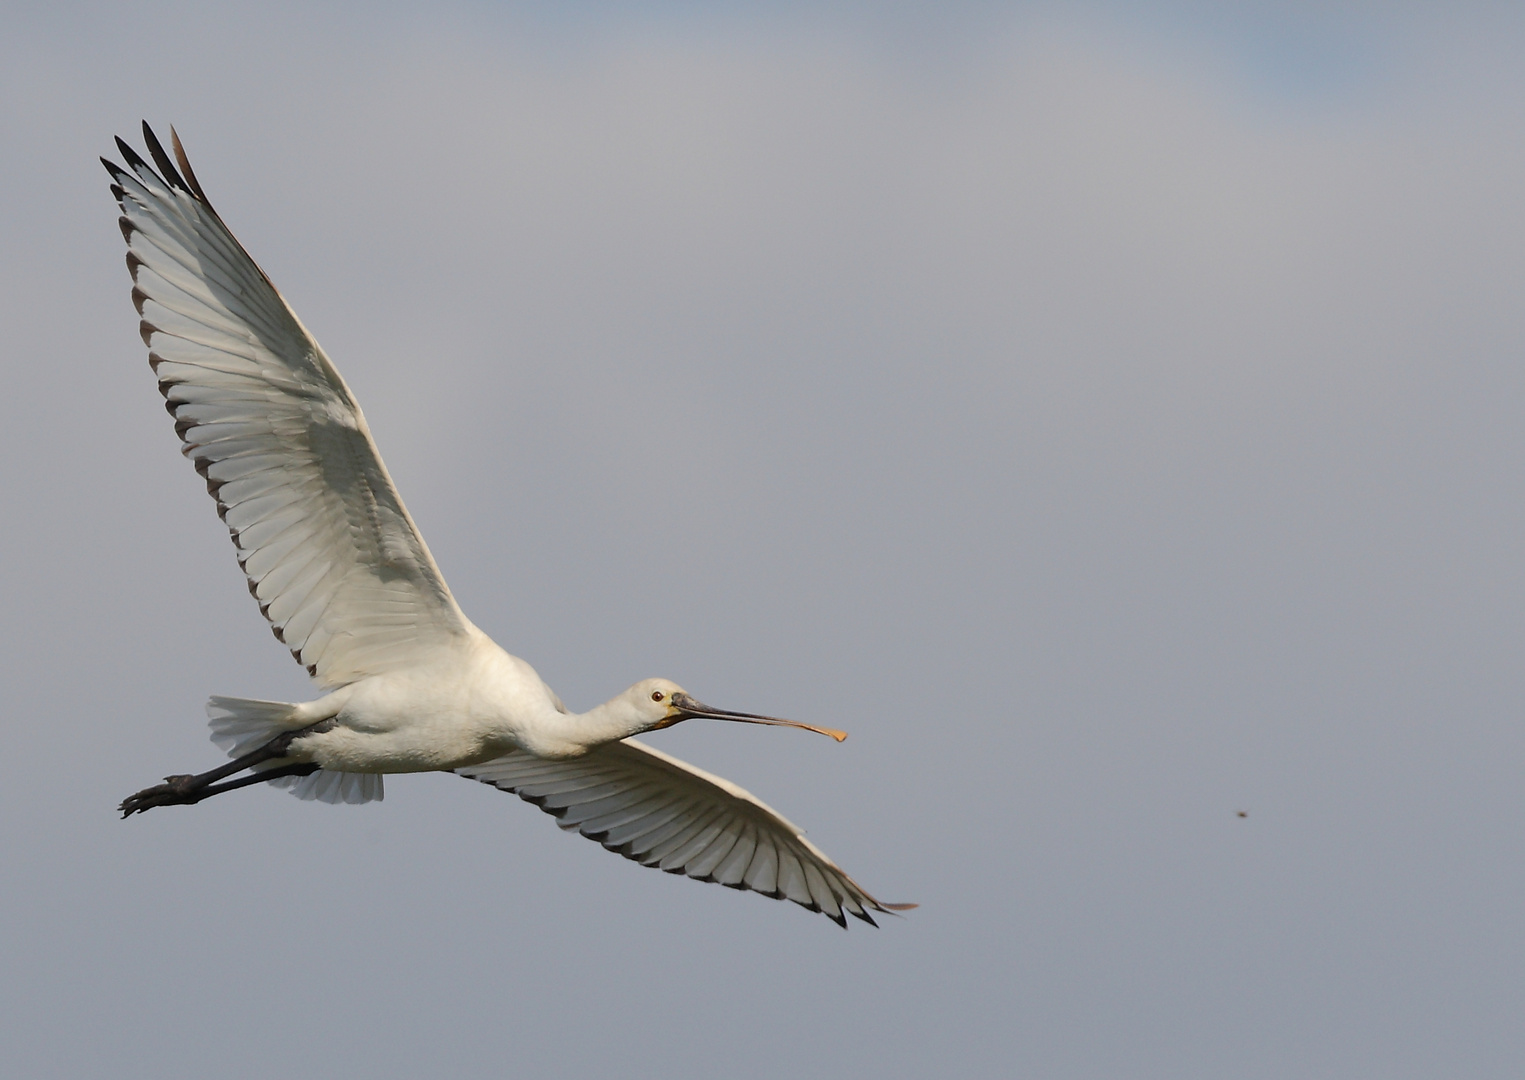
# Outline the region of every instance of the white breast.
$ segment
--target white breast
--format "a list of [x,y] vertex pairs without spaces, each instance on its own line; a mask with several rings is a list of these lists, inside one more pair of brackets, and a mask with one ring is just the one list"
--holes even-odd
[[474,628],[467,645],[438,649],[407,669],[366,678],[309,704],[310,722],[332,717],[335,727],[300,739],[292,748],[294,757],[318,762],[326,769],[349,772],[406,772],[448,770],[482,762],[511,751],[536,744],[536,731],[546,723],[547,714],[561,717],[556,697],[528,663],[508,653]]

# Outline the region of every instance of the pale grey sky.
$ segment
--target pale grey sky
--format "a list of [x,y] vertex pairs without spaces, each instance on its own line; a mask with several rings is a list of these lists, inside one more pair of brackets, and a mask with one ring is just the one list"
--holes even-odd
[[[853,5],[331,5],[162,3],[7,11],[0,37],[6,394],[0,405],[7,743],[0,775],[0,1059],[25,1077],[349,1076],[1380,1078],[1511,1075],[1525,1058],[1522,679],[1525,287],[1525,26],[1499,15],[1162,6]],[[667,675],[714,704],[848,728],[843,746],[794,732],[686,724],[651,741],[756,791],[879,896],[923,908],[847,934],[798,908],[640,869],[570,836],[520,801],[446,775],[396,778],[383,805],[329,808],[263,789],[118,822],[115,803],[160,776],[216,764],[201,709],[209,693],[296,698],[310,690],[251,604],[210,500],[177,449],[139,341],[101,155],[143,119],[177,127],[211,199],[346,374],[413,513],[467,613],[581,710],[647,675]]]

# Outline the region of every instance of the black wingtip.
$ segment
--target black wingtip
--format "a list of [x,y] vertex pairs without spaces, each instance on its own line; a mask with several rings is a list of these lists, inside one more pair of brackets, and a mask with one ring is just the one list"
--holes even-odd
[[146,146],[162,176],[170,186],[189,192],[189,187],[180,175],[171,159],[148,123],[145,119],[142,123],[142,131]]
[[144,159],[127,143],[120,137],[116,137],[115,142],[128,167],[134,171],[146,170],[150,175],[156,175]]
[[171,135],[171,144],[175,158],[186,181],[189,185],[191,191],[210,209],[211,204],[200,184],[191,166],[187,155],[175,129],[172,124],[170,129]]

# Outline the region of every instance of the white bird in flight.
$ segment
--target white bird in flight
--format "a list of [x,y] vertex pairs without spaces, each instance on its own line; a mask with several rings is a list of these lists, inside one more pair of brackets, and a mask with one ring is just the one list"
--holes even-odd
[[518,795],[605,848],[645,865],[798,903],[845,926],[847,913],[874,924],[871,913],[915,907],[877,901],[804,837],[800,829],[742,788],[631,739],[694,717],[796,727],[844,739],[846,733],[776,718],[710,708],[667,679],[647,679],[585,714],[571,714],[529,664],[500,648],[462,614],[383,464],[359,406],[335,367],[209,203],[172,128],[173,161],[145,122],[143,136],[157,170],[117,138],[127,169],[101,158],[112,178],[143,341],[183,446],[217,503],[253,595],[278,638],[327,694],[302,704],[214,696],[207,705],[213,739],[233,760],[201,774],[172,776],[122,802],[123,817],[159,806],[188,804],[261,781],[284,787],[300,798],[355,804],[383,798],[382,774],[447,770]]

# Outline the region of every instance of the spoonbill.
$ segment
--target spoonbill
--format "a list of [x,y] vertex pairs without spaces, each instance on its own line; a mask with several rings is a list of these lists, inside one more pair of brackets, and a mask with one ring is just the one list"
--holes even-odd
[[213,740],[232,760],[200,774],[170,776],[121,802],[123,818],[161,806],[187,804],[262,781],[307,799],[356,804],[383,798],[382,774],[446,770],[516,794],[607,849],[644,865],[795,902],[847,926],[847,913],[875,925],[872,914],[916,906],[878,902],[778,813],[740,787],[631,738],[694,718],[802,728],[842,741],[846,733],[774,717],[711,708],[665,678],[646,679],[585,714],[572,714],[527,662],[507,653],[465,618],[385,469],[359,405],[330,360],[211,206],[172,128],[173,161],[145,121],[142,132],[153,167],[120,138],[115,140],[126,167],[102,157],[118,204],[142,338],[186,455],[203,478],[229,531],[251,592],[275,634],[326,694],[301,704],[214,696],[207,707]]

